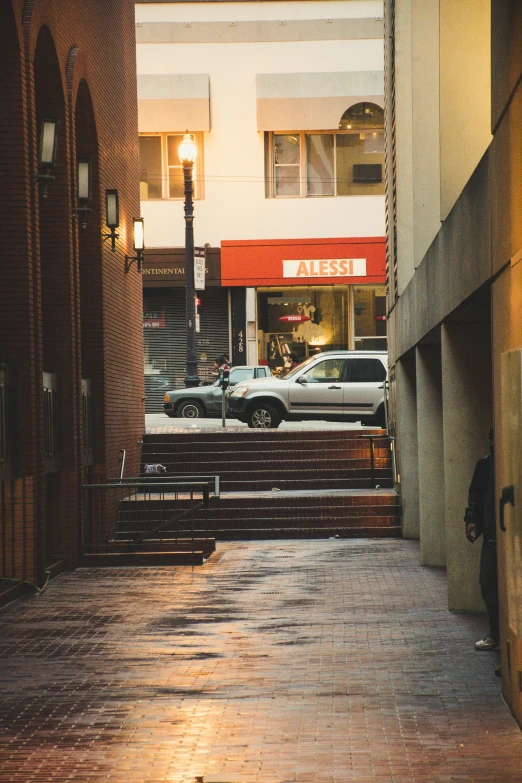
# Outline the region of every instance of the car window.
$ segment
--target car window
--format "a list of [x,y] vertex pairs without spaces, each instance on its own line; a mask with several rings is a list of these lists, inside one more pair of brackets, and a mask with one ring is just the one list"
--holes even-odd
[[386,370],[380,359],[362,358],[348,359],[349,365],[347,377],[350,382],[377,382],[385,380],[386,376]]
[[306,374],[308,382],[327,383],[335,381],[339,381],[342,379],[345,360],[340,358],[332,358],[320,362],[310,369]]
[[253,378],[253,368],[238,368],[230,370],[229,382],[235,384],[242,381]]
[[[281,379],[285,378],[285,380],[289,379],[293,377],[297,374],[300,374],[304,367],[305,367],[309,364],[314,361],[315,357],[313,356],[308,358],[296,367],[291,370],[283,375],[277,376]],[[272,374],[271,371],[270,369],[270,374]]]

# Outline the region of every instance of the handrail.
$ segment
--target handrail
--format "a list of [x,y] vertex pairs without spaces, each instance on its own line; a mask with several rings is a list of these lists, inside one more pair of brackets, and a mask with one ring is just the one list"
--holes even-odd
[[[126,548],[138,545],[147,539],[153,538],[166,529],[186,518],[191,518],[192,539],[194,543],[194,514],[202,509],[208,509],[210,499],[219,495],[219,477],[214,476],[202,477],[176,477],[177,480],[151,480],[140,476],[140,477],[121,479],[110,479],[104,483],[83,485],[83,489],[91,498],[101,491],[105,498],[114,497],[121,514],[122,503],[142,504],[152,500],[160,505],[151,508],[159,508],[159,519],[153,517],[154,526],[144,531],[135,533],[125,545]],[[99,539],[99,533],[105,537],[104,516],[107,502],[110,514],[111,502],[104,499],[100,511],[96,510],[94,516],[87,514],[89,529],[89,546],[93,539]],[[178,508],[165,505],[172,501],[176,503]],[[82,546],[86,545],[85,534],[82,534]],[[136,505],[137,510],[146,509],[146,506]],[[91,509],[91,503],[86,501],[86,507]],[[205,535],[208,538],[208,522]],[[214,488],[216,496],[211,495]],[[190,501],[187,508],[186,500]],[[147,519],[147,510],[144,515]]]
[[376,488],[375,471],[375,451],[374,440],[380,439],[384,439],[389,440],[390,436],[387,434],[381,435],[369,433],[367,434],[359,434],[357,439],[368,439],[370,443],[370,481],[372,488]]
[[[173,476],[172,479],[180,483],[194,480],[210,482],[214,483],[214,494],[216,498],[220,497],[220,475],[195,475],[185,476]],[[127,477],[123,480],[132,484],[150,484],[151,486],[172,483],[167,480],[167,476],[146,475],[137,477]],[[113,483],[121,484],[122,479],[108,479],[108,483]]]

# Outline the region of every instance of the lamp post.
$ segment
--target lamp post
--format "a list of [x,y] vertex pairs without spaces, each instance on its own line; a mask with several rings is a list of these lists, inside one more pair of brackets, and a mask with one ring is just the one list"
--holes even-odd
[[186,358],[186,374],[185,383],[187,387],[199,386],[200,380],[197,373],[196,334],[196,313],[194,267],[193,205],[193,168],[197,152],[195,142],[187,131],[179,147],[179,157],[183,167],[185,200],[184,205],[185,229],[185,269],[186,291],[186,337],[187,341]]

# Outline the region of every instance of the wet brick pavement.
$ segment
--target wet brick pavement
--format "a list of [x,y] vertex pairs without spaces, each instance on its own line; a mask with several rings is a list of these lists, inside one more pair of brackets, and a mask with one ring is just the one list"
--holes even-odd
[[500,681],[493,676],[497,653],[475,653],[473,643],[484,629],[484,617],[449,614],[445,607],[445,576],[441,570],[418,567],[418,544],[399,540],[323,540],[223,544],[204,567],[78,570],[55,579],[43,595],[25,598],[0,611],[0,781],[22,783],[101,783],[193,783],[196,775],[215,775],[257,783],[517,783],[522,780],[522,735],[500,697]]

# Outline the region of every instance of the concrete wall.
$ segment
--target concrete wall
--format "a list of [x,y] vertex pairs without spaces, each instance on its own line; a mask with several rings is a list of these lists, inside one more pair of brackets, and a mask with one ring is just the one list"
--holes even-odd
[[[384,196],[361,196],[275,199],[265,198],[263,133],[257,131],[255,74],[363,71],[383,71],[383,37],[346,40],[311,40],[312,34],[303,40],[267,41],[180,43],[140,43],[137,47],[138,74],[181,73],[206,73],[210,75],[211,129],[204,137],[205,198],[196,202],[194,227],[197,244],[209,243],[217,247],[222,239],[245,239],[372,236],[384,236]],[[314,20],[358,18],[383,16],[382,2],[365,2],[175,3],[141,4],[136,5],[136,19],[143,25],[153,22],[197,23],[203,20],[216,23],[251,20],[306,20],[306,29],[313,29]],[[143,201],[141,208],[146,221],[148,247],[182,246],[184,241],[183,201]],[[172,127],[173,132],[186,130]]]
[[395,104],[396,140],[396,166],[402,173],[396,184],[397,196],[397,253],[401,261],[398,271],[398,279],[397,283],[399,296],[406,287],[414,272],[413,205],[413,162],[411,153],[413,142],[412,74],[411,59],[404,54],[411,50],[412,40],[411,0],[405,0],[396,6],[395,16],[396,34],[396,83],[400,88],[396,89]]
[[441,197],[440,216],[443,221],[449,213],[491,141],[491,58],[490,54],[491,28],[490,0],[440,0],[440,133]]
[[490,151],[488,151],[478,166],[444,224],[443,228],[436,237],[406,289],[398,300],[390,316],[396,336],[396,355],[391,357],[392,361],[412,349],[430,332],[452,313],[455,308],[489,279],[492,273],[492,217],[490,167]]
[[437,98],[440,92],[439,77],[440,60],[439,55],[439,3],[432,0],[412,0],[412,57],[413,91],[412,95],[413,121],[413,219],[414,267],[418,266],[424,256],[440,227],[440,140],[439,105]]
[[397,214],[398,295],[402,294],[436,239],[442,223],[448,217],[460,194],[482,158],[491,140],[490,109],[490,0],[441,0],[435,3],[430,0],[404,0],[396,5],[395,75],[396,113]]
[[417,390],[418,471],[419,495],[419,519],[421,550],[421,565],[446,566],[446,536],[443,427],[441,351],[440,344],[419,346],[416,350]]

